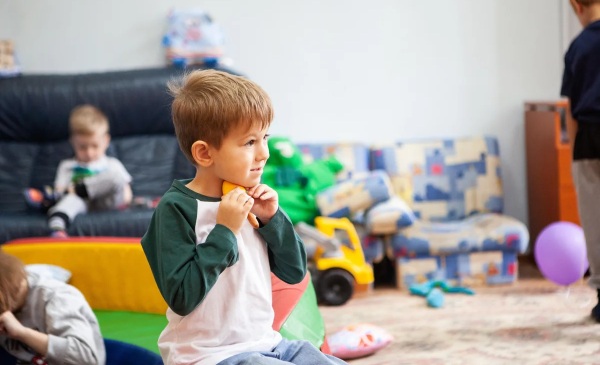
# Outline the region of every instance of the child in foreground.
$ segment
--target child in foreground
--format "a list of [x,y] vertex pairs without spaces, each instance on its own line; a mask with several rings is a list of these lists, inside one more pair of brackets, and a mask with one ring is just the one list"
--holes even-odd
[[[161,199],[155,211],[149,228],[142,240],[142,246],[160,291],[168,304],[167,317],[169,322],[159,338],[159,348],[165,364],[226,365],[249,364],[308,364],[312,365],[345,364],[342,360],[324,354],[307,341],[286,341],[272,327],[274,312],[272,306],[271,272],[288,284],[298,283],[306,276],[306,255],[304,247],[289,218],[278,205],[278,194],[270,187],[259,182],[268,156],[267,134],[273,115],[270,99],[260,87],[248,79],[213,70],[193,71],[183,79],[181,85],[169,85],[174,98],[172,107],[173,121],[181,150],[197,169],[194,179],[174,182]],[[244,187],[222,194],[222,186],[225,181]],[[250,212],[258,218],[259,228],[255,229],[247,219]]]
[[0,344],[8,353],[17,358],[18,364],[59,365],[66,364],[91,365],[104,365],[106,357],[104,343],[96,317],[83,295],[74,287],[60,281],[44,278],[34,273],[27,273],[24,264],[16,257],[0,250]]

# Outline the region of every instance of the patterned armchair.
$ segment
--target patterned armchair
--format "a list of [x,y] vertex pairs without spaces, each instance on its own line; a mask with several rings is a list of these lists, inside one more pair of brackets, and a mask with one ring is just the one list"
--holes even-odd
[[[316,202],[324,215],[334,216],[345,215],[350,217],[363,234],[363,247],[367,260],[375,262],[385,254],[396,262],[397,284],[402,287],[418,282],[435,279],[448,279],[464,285],[509,283],[517,279],[517,255],[527,249],[529,238],[528,231],[524,224],[513,218],[502,214],[503,196],[500,155],[497,140],[492,137],[473,137],[441,140],[406,142],[368,147],[369,171],[356,174],[349,173],[355,164],[360,168],[363,160],[347,152],[361,150],[360,144],[320,147],[332,154],[343,151],[338,157],[347,166],[339,184],[320,193]],[[314,157],[313,151],[319,151],[319,146],[300,148]]]

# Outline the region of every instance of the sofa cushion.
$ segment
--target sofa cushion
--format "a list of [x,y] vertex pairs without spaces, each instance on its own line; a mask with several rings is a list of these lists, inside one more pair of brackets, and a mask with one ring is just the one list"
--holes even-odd
[[118,138],[112,141],[109,154],[119,159],[123,164],[132,177],[132,187],[134,196],[160,197],[170,186],[174,179],[193,178],[195,171],[193,166],[180,151],[175,135],[141,135],[137,136]]
[[[147,208],[131,208],[126,210],[120,211],[91,212],[86,214],[77,216],[69,227],[68,232],[69,236],[108,236],[141,237],[145,232],[148,226],[154,210]],[[47,236],[51,233],[47,225],[47,219],[46,215],[39,213],[0,213],[0,242],[6,242],[17,238],[36,237],[42,237]]]
[[15,212],[0,212],[0,242],[5,242],[16,238],[42,236],[48,236],[50,233],[47,224],[47,219],[46,215],[39,213]]

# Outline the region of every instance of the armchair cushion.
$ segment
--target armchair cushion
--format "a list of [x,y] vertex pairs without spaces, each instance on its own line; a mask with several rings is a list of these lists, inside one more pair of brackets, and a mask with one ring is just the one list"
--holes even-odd
[[526,226],[517,220],[508,216],[491,213],[475,215],[460,221],[450,222],[436,222],[416,221],[413,225],[399,231],[391,237],[391,245],[395,257],[416,257],[439,256],[460,253],[465,253],[481,251],[510,251],[523,253],[526,249],[529,241],[529,235]]
[[416,217],[408,205],[403,200],[396,196],[394,196],[386,201],[377,204],[366,212],[366,227],[369,233],[375,235],[394,234],[399,230],[407,227],[413,224],[417,219]]
[[389,199],[392,194],[389,178],[384,171],[372,171],[365,176],[350,178],[322,191],[317,194],[317,205],[320,211],[321,215],[338,218],[343,217],[351,217],[356,213],[367,209],[378,203]]

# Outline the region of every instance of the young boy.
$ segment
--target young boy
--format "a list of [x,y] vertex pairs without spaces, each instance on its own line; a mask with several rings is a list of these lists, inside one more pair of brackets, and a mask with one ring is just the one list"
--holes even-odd
[[[177,137],[182,151],[198,170],[192,180],[176,181],[160,200],[148,230],[142,239],[142,245],[159,288],[169,307],[167,312],[168,324],[159,339],[159,348],[165,364],[225,365],[246,364],[345,364],[341,360],[325,355],[306,341],[287,341],[272,329],[273,317],[270,271],[287,283],[299,283],[306,274],[306,256],[304,247],[289,218],[279,207],[277,193],[270,187],[259,182],[268,156],[267,131],[273,116],[271,102],[265,91],[248,79],[213,70],[193,71],[184,78],[181,85],[169,85],[173,96],[172,113]],[[245,187],[222,194],[223,181]],[[247,217],[251,211],[259,220],[260,228],[253,228]]]
[[77,215],[91,211],[116,209],[130,205],[132,198],[132,193],[130,185],[131,177],[120,161],[115,158],[106,156],[106,151],[110,144],[109,123],[107,117],[96,107],[89,105],[82,105],[75,108],[71,113],[69,121],[70,133],[70,141],[75,153],[75,157],[61,161],[58,167],[54,185],[54,194],[57,199],[56,203],[44,201],[40,193],[28,188],[26,192],[26,198],[31,202],[44,206],[52,205],[48,211],[48,224],[53,237],[68,237],[66,231],[69,225]]
[[16,257],[0,251],[0,346],[24,364],[57,365],[61,364],[100,365],[105,364],[105,348],[96,317],[83,296],[75,287],[56,280],[43,278],[33,273],[27,274],[23,263]]
[[570,100],[571,113],[576,124],[567,126],[573,151],[573,163],[572,170],[577,196],[579,213],[586,240],[587,252],[590,274],[589,285],[597,289],[598,297],[598,304],[592,309],[591,316],[600,323],[600,227],[597,220],[600,215],[600,57],[600,0],[570,0],[575,13],[584,29],[572,42],[565,56],[565,66],[561,91],[562,96],[567,96]]

